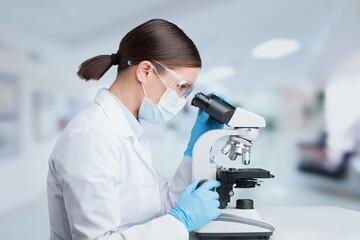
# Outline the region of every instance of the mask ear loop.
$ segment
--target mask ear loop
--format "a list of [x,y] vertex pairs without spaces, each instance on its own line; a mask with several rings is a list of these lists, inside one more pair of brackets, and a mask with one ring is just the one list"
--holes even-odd
[[142,88],[144,93],[144,95],[147,99],[147,96],[144,86],[143,82],[140,84],[142,84]]

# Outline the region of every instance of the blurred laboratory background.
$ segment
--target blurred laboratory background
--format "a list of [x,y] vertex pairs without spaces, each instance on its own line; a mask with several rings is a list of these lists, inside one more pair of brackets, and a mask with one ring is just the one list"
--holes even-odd
[[[229,0],[225,1],[211,0],[183,1],[177,0],[127,1],[109,0],[105,1],[85,0],[70,1],[20,0],[2,0],[0,6],[0,239],[49,239],[49,229],[46,190],[46,180],[49,156],[58,137],[71,118],[93,100],[99,88],[110,86],[116,75],[116,68],[112,68],[99,82],[79,80],[76,73],[81,62],[93,56],[115,52],[122,37],[134,27],[152,18],[163,18],[177,24],[197,45],[203,61],[203,66],[194,92],[214,92],[225,97],[231,104],[245,108],[264,116],[267,121],[267,127],[261,130],[260,135],[253,145],[251,167],[259,167],[271,171],[275,178],[264,181],[260,187],[244,190],[237,190],[236,194],[254,199],[256,207],[285,206],[334,206],[360,211],[360,6],[360,0]],[[188,104],[184,111],[174,120],[164,126],[144,124],[145,135],[152,142],[153,160],[160,172],[170,182],[182,157],[198,110]],[[221,155],[215,146],[212,154],[220,159]]]

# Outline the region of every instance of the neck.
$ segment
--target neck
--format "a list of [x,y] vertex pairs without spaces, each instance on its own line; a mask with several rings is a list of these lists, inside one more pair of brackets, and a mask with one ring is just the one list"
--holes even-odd
[[124,72],[124,73],[118,75],[116,79],[109,89],[109,91],[123,103],[126,107],[135,117],[136,118],[138,118],[138,115],[142,99],[143,99],[143,93],[141,89],[141,84],[135,79],[133,79],[132,75],[128,73]]

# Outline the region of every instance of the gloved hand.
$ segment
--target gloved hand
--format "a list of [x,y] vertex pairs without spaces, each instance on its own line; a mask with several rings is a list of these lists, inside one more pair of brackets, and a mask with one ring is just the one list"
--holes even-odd
[[219,200],[219,194],[214,191],[209,190],[220,186],[220,182],[215,180],[209,180],[196,189],[199,182],[198,180],[193,180],[192,182],[181,194],[175,208],[169,211],[169,214],[173,216],[182,222],[185,226],[189,232],[197,229],[205,225],[219,216],[221,212],[219,208],[220,204]]
[[[224,124],[218,121],[211,117],[207,113],[200,109],[199,109],[197,118],[193,127],[191,131],[191,135],[187,148],[184,152],[184,155],[192,157],[193,149],[195,143],[201,135],[210,130],[217,129],[222,129],[224,126]],[[220,98],[222,98],[223,99],[224,98],[220,96]]]

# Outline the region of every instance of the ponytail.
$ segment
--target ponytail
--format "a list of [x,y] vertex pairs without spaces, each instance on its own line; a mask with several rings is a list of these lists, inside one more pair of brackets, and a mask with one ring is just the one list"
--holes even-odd
[[117,55],[118,54],[114,54],[110,55],[101,55],[93,57],[83,62],[79,67],[79,69],[77,73],[80,78],[86,81],[93,79],[94,80],[98,80],[109,70],[111,66],[116,65],[118,64]]

